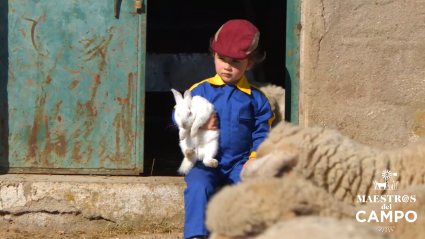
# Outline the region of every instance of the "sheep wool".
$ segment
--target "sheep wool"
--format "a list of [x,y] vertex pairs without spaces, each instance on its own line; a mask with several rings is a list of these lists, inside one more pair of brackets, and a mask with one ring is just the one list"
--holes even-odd
[[302,178],[291,180],[289,176],[287,181],[276,178],[260,179],[255,179],[236,185],[224,187],[219,193],[213,196],[207,208],[206,226],[211,232],[233,238],[249,235],[254,236],[273,225],[278,221],[293,218],[297,216],[315,215],[332,217],[337,219],[344,218],[351,218],[355,214],[353,206],[345,205],[338,201],[324,190],[315,186],[310,182]]
[[285,118],[285,89],[279,86],[271,84],[264,84],[258,87],[266,96],[268,98],[271,105],[272,111],[274,112],[275,116],[274,123],[278,123],[284,120]]
[[[302,128],[287,122],[280,122],[270,133],[268,137],[259,147],[257,151],[257,159],[246,167],[241,174],[242,180],[248,180],[258,177],[275,177],[282,173],[289,172],[299,175],[332,194],[338,199],[352,205],[363,203],[357,201],[357,195],[368,195],[376,187],[375,183],[384,183],[383,174],[385,170],[391,173],[396,173],[390,179],[388,184],[399,189],[403,189],[425,183],[425,137],[419,140],[399,149],[389,150],[384,150],[367,146],[356,142],[348,137],[341,135],[338,131],[320,128],[321,127]],[[386,194],[390,190],[380,190],[379,194]]]
[[[361,223],[355,220],[356,211],[364,210],[368,216],[373,211],[380,212],[382,204],[373,203],[355,206],[344,204],[322,188],[315,186],[309,181],[293,174],[287,174],[281,178],[260,178],[249,180],[233,186],[227,186],[214,197],[208,205],[206,224],[211,233],[211,239],[249,238],[268,239],[273,239],[280,235],[284,234],[286,239],[315,238],[332,238],[336,235],[340,235],[340,238],[383,238],[397,238],[422,239],[425,232],[425,184],[398,191],[393,191],[392,195],[416,195],[416,203],[393,203],[393,211],[399,210],[405,212],[411,210],[417,212],[417,220],[413,222],[402,220],[382,223],[374,221]],[[383,232],[378,229],[383,226],[394,226],[394,231]],[[305,236],[307,232],[313,232],[314,237]],[[320,229],[324,225],[326,230]]]
[[258,89],[265,94],[269,101],[273,112],[275,115],[274,123],[276,124],[284,120],[285,118],[285,89],[279,86],[269,83],[264,83],[256,81],[252,79],[249,79],[249,83],[253,86]]
[[377,230],[376,227],[362,225],[352,220],[347,219],[339,220],[332,218],[312,216],[300,217],[287,221],[280,221],[268,229],[260,235],[255,238],[258,239],[281,239],[283,234],[285,239],[308,239],[312,238],[317,239],[392,239],[396,238],[388,234],[385,234]]
[[[389,226],[394,228],[393,232],[388,232],[398,238],[421,239],[425,237],[425,185],[416,186],[410,187],[404,190],[397,191],[393,191],[388,194],[401,196],[406,195],[415,195],[416,201],[408,203],[392,203],[391,210],[383,210],[381,209],[382,203],[374,204],[376,203],[370,203],[365,207],[361,209],[366,211],[366,215],[370,215],[371,211],[375,211],[379,215],[381,210],[386,213],[390,211],[400,211],[405,213],[409,211],[414,211],[417,215],[417,219],[413,222],[409,222],[403,219],[395,222],[394,218],[391,222],[386,221],[384,226]],[[384,224],[381,222],[371,221],[372,224],[378,227]],[[413,219],[412,214],[408,218]]]

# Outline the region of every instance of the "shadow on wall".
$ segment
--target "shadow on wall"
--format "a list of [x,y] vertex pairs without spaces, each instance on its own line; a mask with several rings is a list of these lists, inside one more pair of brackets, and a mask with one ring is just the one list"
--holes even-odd
[[[0,174],[6,174],[9,170],[9,143],[8,139],[9,133],[9,126],[8,97],[7,86],[8,82],[9,66],[8,38],[8,16],[9,10],[8,5],[8,1],[0,1]],[[11,73],[12,77],[14,75]]]

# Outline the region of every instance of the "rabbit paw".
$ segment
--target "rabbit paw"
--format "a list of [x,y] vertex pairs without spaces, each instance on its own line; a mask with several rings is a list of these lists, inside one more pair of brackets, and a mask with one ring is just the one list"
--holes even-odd
[[194,157],[195,153],[194,149],[186,149],[185,151],[185,155],[187,158],[191,158],[190,159]]
[[182,175],[187,175],[192,168],[193,168],[193,164],[189,159],[185,158],[182,163],[179,169],[178,168],[178,173]]
[[204,159],[203,162],[204,165],[208,167],[212,167],[214,168],[218,167],[218,161],[215,159]]
[[182,141],[186,138],[187,132],[185,129],[181,128],[179,132],[179,136],[181,141]]

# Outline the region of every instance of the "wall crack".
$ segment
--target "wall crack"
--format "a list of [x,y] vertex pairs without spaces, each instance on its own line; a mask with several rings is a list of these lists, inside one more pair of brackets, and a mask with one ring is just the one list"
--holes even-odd
[[78,216],[80,215],[87,219],[91,221],[99,221],[101,220],[109,222],[116,223],[116,221],[97,215],[98,216],[85,216],[81,211],[65,212],[56,211],[42,210],[27,210],[23,211],[16,212],[8,211],[0,211],[0,216],[15,216],[17,217],[22,216],[28,214],[44,213],[54,215],[71,215]]
[[62,214],[73,215],[80,215],[81,213],[80,211],[72,212],[63,212],[57,211],[39,210],[29,210],[27,211],[12,212],[10,211],[0,211],[0,216],[12,215],[13,216],[22,216],[28,214],[40,213],[44,213],[56,215]]
[[323,21],[323,32],[320,37],[318,44],[318,49],[317,62],[319,62],[320,53],[321,49],[321,44],[326,32],[326,28],[325,11],[325,7],[324,0],[320,0],[322,9],[321,16],[321,17]]

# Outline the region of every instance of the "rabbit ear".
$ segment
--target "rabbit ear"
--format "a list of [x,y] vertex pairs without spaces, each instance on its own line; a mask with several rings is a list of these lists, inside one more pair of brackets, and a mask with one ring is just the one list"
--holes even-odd
[[172,92],[174,96],[174,98],[176,102],[176,104],[179,104],[182,100],[183,102],[183,98],[181,94],[179,94],[181,93],[175,90],[176,89],[171,89]]
[[184,97],[185,99],[188,98],[192,98],[192,95],[190,91],[188,90],[187,89],[184,93]]
[[192,95],[190,91],[188,90],[186,90],[184,94],[184,100],[189,104],[190,104],[192,99]]

